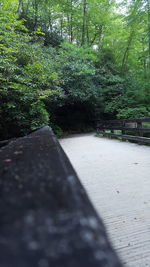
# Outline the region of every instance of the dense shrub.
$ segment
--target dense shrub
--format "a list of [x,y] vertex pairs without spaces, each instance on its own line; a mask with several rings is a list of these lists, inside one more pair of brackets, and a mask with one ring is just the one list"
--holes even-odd
[[37,99],[25,92],[20,92],[16,90],[10,89],[10,90],[6,92],[2,92],[0,96],[0,104],[1,102],[0,111],[0,139],[5,139],[10,138],[14,136],[18,136],[26,134],[33,130],[48,124],[49,122],[49,115],[46,110],[44,104],[44,103]]
[[135,118],[150,117],[150,108],[149,110],[145,107],[138,107],[136,108],[131,108],[121,109],[118,111],[117,118],[122,119]]
[[[51,14],[47,11],[45,17],[45,6],[46,2],[38,1],[38,13],[35,13],[35,4],[24,1],[22,13],[16,16],[17,1],[13,1],[12,6],[10,1],[3,1],[0,7],[0,113],[0,138],[4,139],[25,134],[46,124],[50,124],[58,137],[62,136],[62,130],[81,131],[92,127],[93,120],[96,108],[99,108],[99,115],[102,118],[128,118],[150,116],[150,111],[149,106],[150,100],[149,79],[148,72],[138,75],[134,72],[130,71],[126,67],[126,73],[118,68],[116,55],[110,48],[102,47],[95,51],[93,48],[71,44],[62,39],[64,29],[68,31],[66,21],[61,21],[61,28],[57,27],[59,17],[55,17],[55,22],[52,27]],[[57,11],[58,6],[57,2],[53,4]]]

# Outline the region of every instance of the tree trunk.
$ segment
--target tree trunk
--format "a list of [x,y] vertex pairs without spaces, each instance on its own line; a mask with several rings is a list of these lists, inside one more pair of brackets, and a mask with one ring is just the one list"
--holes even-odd
[[87,9],[87,0],[83,0],[83,18],[82,33],[82,40],[81,45],[84,45],[85,43],[86,29],[86,23]]
[[31,0],[28,0],[26,5],[25,8],[24,12],[25,16],[26,17],[28,13],[29,9],[29,3],[30,5],[29,1]]
[[63,37],[63,16],[60,20],[60,35],[62,39]]
[[70,41],[72,44],[73,40],[73,2],[74,1],[70,0],[70,7],[71,11],[70,20]]
[[51,34],[53,31],[53,27],[52,14],[51,7],[49,4],[48,13],[48,29],[50,29]]
[[34,17],[35,15],[34,20],[34,30],[36,31],[37,30],[38,16],[38,1],[36,0],[34,2],[34,10],[35,12]]
[[86,24],[86,33],[87,45],[89,46],[90,41],[89,30],[89,21],[87,17]]
[[67,29],[68,35],[68,39],[70,42],[70,17],[68,12],[67,16],[67,20],[68,24]]
[[150,0],[147,0],[148,14],[148,53],[149,51],[148,58],[148,67],[150,70]]
[[70,41],[72,44],[73,40],[73,25],[72,24],[73,20],[72,15],[71,13],[70,24]]
[[127,61],[129,54],[130,49],[132,42],[134,34],[134,31],[132,31],[129,37],[126,49],[125,50],[122,62],[122,70],[123,70],[127,62]]
[[23,0],[19,0],[17,12],[17,15],[20,16],[23,12]]
[[68,38],[70,43],[74,42],[73,41],[73,0],[69,0],[67,1],[68,9],[67,15],[68,27]]

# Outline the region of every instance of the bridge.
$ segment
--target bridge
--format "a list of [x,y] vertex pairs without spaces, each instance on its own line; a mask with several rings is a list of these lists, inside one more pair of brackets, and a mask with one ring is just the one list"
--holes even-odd
[[[149,192],[150,184],[150,167],[149,163],[150,155],[150,147],[97,136],[94,134],[74,135],[60,140],[60,144],[49,127],[47,126],[21,138],[0,142],[0,157],[0,267],[51,267],[117,267],[128,266],[137,267],[150,266],[150,196]],[[140,136],[137,141],[148,142],[148,138]],[[78,177],[69,161],[70,159],[78,175]],[[101,135],[105,135],[105,124]],[[129,140],[137,138],[130,135]],[[124,134],[123,139],[129,138]],[[115,136],[115,132],[109,135]],[[119,259],[118,254],[123,261]]]
[[95,137],[95,134],[86,134],[82,135],[76,135],[60,140],[61,145],[67,154],[79,176],[82,183],[86,189],[89,195],[91,200],[99,214],[102,216],[113,244],[120,256],[125,266],[138,267],[150,266],[150,148],[147,146],[111,139]]

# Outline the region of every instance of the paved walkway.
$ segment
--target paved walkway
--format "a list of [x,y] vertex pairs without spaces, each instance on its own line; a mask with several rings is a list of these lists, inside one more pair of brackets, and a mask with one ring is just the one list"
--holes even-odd
[[59,140],[62,146],[69,157],[90,197],[94,205],[106,224],[107,229],[114,246],[120,255],[124,264],[127,266],[138,267],[150,266],[150,147],[135,144],[121,141],[95,137],[94,134],[86,134],[82,135],[77,135]]

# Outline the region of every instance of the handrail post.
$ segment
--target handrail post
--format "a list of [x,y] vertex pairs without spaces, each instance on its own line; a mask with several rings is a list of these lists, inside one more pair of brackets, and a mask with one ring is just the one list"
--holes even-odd
[[[142,126],[142,121],[137,121],[137,127],[139,136],[142,137],[143,135],[142,130],[141,132]],[[138,142],[138,144],[142,145],[144,143],[142,142]]]
[[[125,120],[123,120],[121,124],[124,129],[125,125],[126,126]],[[121,133],[122,133],[123,136],[125,133],[125,131],[126,130],[122,129]],[[122,137],[122,142],[124,140]]]

